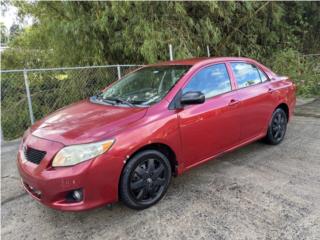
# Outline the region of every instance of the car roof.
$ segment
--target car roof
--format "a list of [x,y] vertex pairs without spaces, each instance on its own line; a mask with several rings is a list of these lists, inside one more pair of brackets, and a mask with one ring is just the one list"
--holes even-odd
[[167,61],[158,63],[157,64],[153,64],[150,66],[156,66],[175,65],[188,65],[192,66],[197,64],[206,63],[210,63],[228,61],[248,61],[257,62],[252,59],[241,57],[201,57],[197,58],[192,58],[180,60]]
[[258,66],[271,78],[271,77],[276,76],[276,74],[268,68],[255,60],[250,58],[240,57],[201,57],[197,58],[193,58],[180,60],[167,61],[149,65],[144,66],[146,67],[155,66],[176,66],[180,65],[185,66],[189,66],[193,68],[199,68],[207,65],[221,62],[234,61],[242,61],[257,65]]

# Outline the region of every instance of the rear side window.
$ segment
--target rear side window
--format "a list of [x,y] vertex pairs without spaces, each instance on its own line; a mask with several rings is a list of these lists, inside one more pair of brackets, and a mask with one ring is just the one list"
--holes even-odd
[[251,64],[239,62],[237,63],[231,63],[231,66],[235,76],[238,86],[238,88],[241,88],[257,84],[267,80],[266,75],[255,66]]
[[231,85],[230,80],[225,64],[216,64],[205,68],[201,70],[192,78],[182,92],[185,93],[191,91],[200,91],[205,95],[206,99],[223,93],[231,91]]
[[262,82],[264,82],[268,80],[268,78],[264,72],[262,72],[259,68],[258,71]]

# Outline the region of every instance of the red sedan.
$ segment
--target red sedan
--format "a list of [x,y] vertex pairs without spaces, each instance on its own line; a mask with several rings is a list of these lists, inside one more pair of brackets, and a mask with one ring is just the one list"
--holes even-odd
[[129,208],[142,209],[152,206],[162,198],[166,192],[172,176],[178,176],[189,169],[234,149],[262,138],[272,145],[279,144],[285,137],[287,122],[291,119],[295,104],[295,86],[289,78],[278,76],[265,66],[251,59],[245,58],[199,58],[177,61],[172,61],[143,67],[127,75],[107,88],[97,95],[59,110],[39,121],[26,131],[19,149],[17,164],[24,187],[29,194],[47,206],[57,209],[75,211],[88,209],[115,202],[121,199]]

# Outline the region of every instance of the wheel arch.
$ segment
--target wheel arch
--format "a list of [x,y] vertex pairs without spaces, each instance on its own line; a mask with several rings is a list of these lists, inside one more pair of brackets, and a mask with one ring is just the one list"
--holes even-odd
[[284,103],[280,103],[275,109],[275,110],[279,108],[283,110],[284,110],[285,114],[286,112],[287,119],[287,123],[289,120],[290,114],[288,105],[287,104],[283,102]]
[[134,151],[130,156],[123,168],[124,169],[126,164],[130,161],[130,159],[139,153],[146,150],[155,150],[160,152],[165,155],[168,159],[170,163],[173,175],[176,176],[177,174],[178,161],[177,160],[176,154],[172,148],[168,145],[163,143],[157,142],[153,143],[151,143],[143,146]]

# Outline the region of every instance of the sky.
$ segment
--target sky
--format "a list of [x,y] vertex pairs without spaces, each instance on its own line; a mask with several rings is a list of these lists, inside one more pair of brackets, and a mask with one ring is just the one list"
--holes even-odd
[[9,30],[10,28],[14,23],[16,19],[17,15],[17,8],[13,6],[8,6],[8,7],[7,11],[3,12],[1,8],[1,17],[0,21],[3,22],[7,29]]
[[[1,7],[0,22],[3,22],[7,29],[9,30],[12,25],[17,21],[18,10],[15,6],[9,5],[7,7],[7,11],[3,12]],[[32,23],[32,19],[27,17],[28,18],[24,19],[23,25],[31,25]]]

